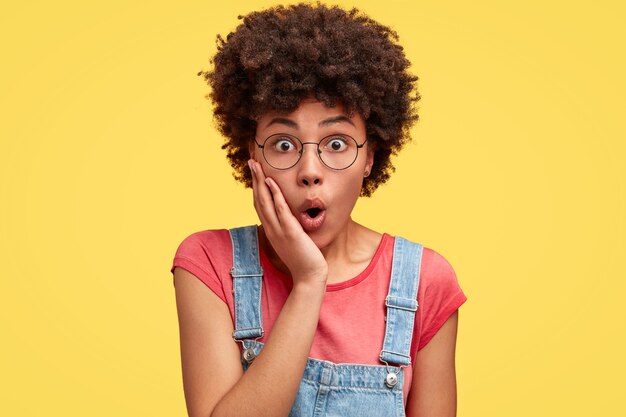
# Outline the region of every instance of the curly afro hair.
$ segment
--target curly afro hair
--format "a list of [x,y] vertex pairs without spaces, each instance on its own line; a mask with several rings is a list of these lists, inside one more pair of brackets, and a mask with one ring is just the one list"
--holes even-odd
[[207,96],[213,103],[214,118],[220,131],[227,139],[223,145],[237,180],[251,188],[251,175],[247,162],[249,158],[248,144],[256,132],[256,119],[268,112],[291,113],[305,97],[312,96],[330,108],[341,102],[350,116],[359,111],[365,121],[368,142],[375,149],[374,162],[370,175],[364,179],[361,196],[370,196],[377,187],[388,180],[391,172],[396,171],[390,159],[410,140],[409,128],[418,120],[416,102],[421,98],[415,87],[418,77],[408,72],[409,62],[405,56],[395,31],[373,20],[355,8],[347,11],[335,6],[326,6],[318,2],[314,5],[302,3],[286,7],[279,6],[237,17],[244,21],[224,39],[217,34],[217,52],[210,62],[215,65],[211,71],[199,71],[212,89]]

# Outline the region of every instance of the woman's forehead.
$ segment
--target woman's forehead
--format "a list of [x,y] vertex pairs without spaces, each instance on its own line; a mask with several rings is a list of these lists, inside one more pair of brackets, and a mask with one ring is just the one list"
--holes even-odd
[[354,112],[351,116],[346,110],[342,103],[338,102],[332,107],[328,107],[322,102],[314,98],[307,98],[302,100],[297,108],[291,112],[286,112],[270,111],[261,115],[257,121],[257,126],[262,129],[267,128],[274,124],[282,124],[295,129],[305,125],[309,126],[316,125],[322,128],[331,125],[342,123],[358,128],[364,124],[363,118],[358,112]]

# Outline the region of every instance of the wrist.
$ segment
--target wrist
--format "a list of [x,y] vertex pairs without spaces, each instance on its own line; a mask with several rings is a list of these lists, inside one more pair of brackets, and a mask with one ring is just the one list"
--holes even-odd
[[320,275],[315,277],[311,276],[307,276],[306,279],[302,279],[302,277],[294,278],[293,281],[293,287],[292,291],[297,291],[304,294],[319,293],[325,293],[326,289],[326,275]]

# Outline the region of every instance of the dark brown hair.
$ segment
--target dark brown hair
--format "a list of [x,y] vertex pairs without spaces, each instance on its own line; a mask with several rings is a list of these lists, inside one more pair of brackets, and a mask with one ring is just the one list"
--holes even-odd
[[409,128],[419,119],[415,103],[421,98],[415,87],[418,77],[408,72],[409,62],[406,58],[395,31],[378,23],[354,8],[348,11],[335,6],[303,4],[279,6],[237,17],[244,21],[224,39],[217,34],[217,52],[211,60],[213,70],[200,72],[211,88],[208,98],[212,101],[218,129],[226,138],[224,145],[236,179],[251,188],[251,175],[247,164],[249,142],[255,135],[257,118],[270,111],[288,113],[294,111],[304,98],[311,95],[329,107],[342,103],[348,113],[359,112],[365,120],[368,143],[375,151],[374,162],[370,175],[364,179],[361,196],[369,196],[381,184],[386,182],[395,169],[390,160],[410,139]]

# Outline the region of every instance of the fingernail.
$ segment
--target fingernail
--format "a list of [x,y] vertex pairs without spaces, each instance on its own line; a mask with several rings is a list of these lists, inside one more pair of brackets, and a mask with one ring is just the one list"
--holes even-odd
[[248,160],[248,164],[251,171],[254,172],[254,170],[252,160]]
[[266,178],[265,181],[265,183],[269,186],[271,186],[271,180],[270,178]]

